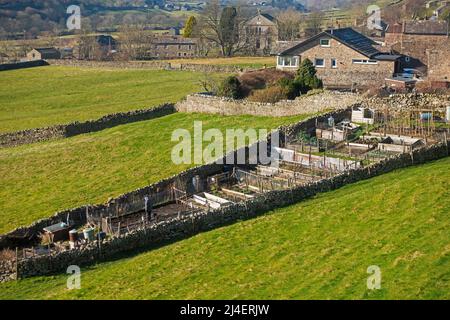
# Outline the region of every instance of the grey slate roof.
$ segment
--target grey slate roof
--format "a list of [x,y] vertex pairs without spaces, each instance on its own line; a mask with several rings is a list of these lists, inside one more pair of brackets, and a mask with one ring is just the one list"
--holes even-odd
[[447,35],[449,31],[448,25],[446,21],[419,20],[417,21],[406,21],[401,24],[396,24],[390,25],[387,31],[389,33],[402,33],[406,34],[429,35]]
[[41,54],[41,58],[44,59],[58,59],[62,56],[61,55],[60,51],[55,48],[51,47],[52,48],[33,48]]
[[37,51],[43,55],[54,54],[58,54],[59,52],[56,48],[50,47],[52,48],[33,48]]
[[274,20],[275,22],[275,18],[269,14],[265,13],[261,13],[261,17],[262,16],[269,20],[273,22]]
[[280,53],[280,55],[287,55],[295,53],[301,53],[305,49],[307,44],[320,38],[326,36],[330,37],[342,43],[365,56],[376,60],[378,56],[383,58],[382,60],[395,60],[399,58],[399,56],[392,56],[388,54],[384,54],[374,47],[378,44],[376,42],[351,28],[343,28],[341,29],[328,30],[318,34],[307,40]]

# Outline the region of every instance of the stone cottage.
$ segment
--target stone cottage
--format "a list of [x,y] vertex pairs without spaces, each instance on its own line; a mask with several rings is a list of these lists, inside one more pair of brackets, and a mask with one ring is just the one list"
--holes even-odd
[[161,36],[159,37],[155,37],[151,40],[151,44],[150,49],[148,53],[151,57],[156,58],[162,59],[181,58],[190,58],[194,57],[198,55],[198,50],[197,39],[187,38],[180,36]]
[[325,86],[331,88],[339,88],[379,86],[383,85],[386,78],[390,78],[397,72],[399,67],[398,63],[400,56],[381,52],[377,43],[360,33],[351,28],[344,28],[324,31],[299,44],[279,53],[277,57],[277,69],[288,71],[296,71],[302,60],[307,59],[311,60],[314,64],[319,78],[323,80]]

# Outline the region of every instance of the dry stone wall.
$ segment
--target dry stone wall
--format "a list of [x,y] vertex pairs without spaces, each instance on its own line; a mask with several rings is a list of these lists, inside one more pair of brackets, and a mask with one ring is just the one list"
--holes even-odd
[[191,63],[174,64],[170,62],[157,60],[151,61],[96,61],[74,60],[47,60],[51,65],[80,67],[91,68],[120,69],[154,70],[192,71],[195,72],[218,73],[236,73],[257,70],[256,68],[243,68],[238,66],[228,65],[195,64]]
[[153,108],[113,114],[107,115],[99,119],[82,122],[75,122],[64,125],[58,125],[42,128],[31,129],[8,133],[0,134],[0,147],[10,147],[61,138],[71,137],[76,135],[98,131],[124,124],[140,121],[148,120],[168,115],[176,112],[173,104],[166,104]]
[[4,64],[0,64],[0,71],[5,71],[21,69],[37,67],[43,66],[47,66],[48,64],[46,61],[42,60],[38,60],[34,61],[30,61],[14,63]]
[[394,94],[387,97],[379,98],[381,97],[372,97],[364,100],[363,104],[368,107],[381,110],[387,109],[390,111],[399,111],[425,109],[435,108],[435,110],[439,110],[443,111],[448,106],[450,106],[450,95],[444,95],[420,93],[411,93],[409,94]]
[[245,114],[259,116],[266,116],[279,117],[322,112],[327,110],[346,109],[353,105],[362,101],[362,97],[356,94],[330,91],[324,91],[324,92],[316,94],[302,96],[294,100],[281,101],[275,104],[251,102],[246,100],[238,100],[214,96],[206,94],[195,94],[187,96],[184,100],[177,103],[175,107],[179,112],[191,112],[208,113],[226,115],[240,115]]

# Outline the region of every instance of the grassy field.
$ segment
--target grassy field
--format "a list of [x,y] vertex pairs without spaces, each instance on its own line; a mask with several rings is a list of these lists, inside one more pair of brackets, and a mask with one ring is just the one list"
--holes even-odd
[[275,57],[233,57],[229,58],[206,58],[184,59],[178,59],[166,60],[174,65],[185,64],[196,64],[221,65],[232,66],[257,68],[261,68],[265,66],[270,67],[274,67],[276,63]]
[[[34,278],[0,285],[0,299],[394,299],[450,299],[450,261],[449,222],[450,202],[447,185],[450,178],[450,157],[426,165],[408,168],[345,187],[336,191],[323,194],[302,203],[272,212],[260,218],[239,223],[196,236],[168,246],[113,262],[104,263],[82,270],[81,290],[69,291],[65,288],[67,277],[63,275]],[[373,265],[381,267],[381,290],[372,292],[366,288],[367,268]]]
[[175,102],[181,99],[186,95],[200,90],[199,80],[203,77],[202,73],[169,71],[135,70],[113,70],[51,66],[22,70],[2,72],[0,78],[0,133],[44,126],[98,118],[106,114],[143,108],[147,108],[167,102]]
[[188,114],[176,114],[165,117],[121,126],[99,132],[66,139],[21,146],[14,148],[0,149],[0,234],[22,225],[27,225],[33,221],[50,215],[59,210],[71,208],[85,204],[105,203],[107,199],[155,182],[186,169],[187,165],[175,166],[171,160],[171,151],[176,143],[171,141],[172,132],[179,128],[193,129],[193,121],[198,120],[203,121],[204,130],[211,128],[273,128],[283,124],[301,120],[304,116],[281,118],[238,116],[225,117],[216,115]]

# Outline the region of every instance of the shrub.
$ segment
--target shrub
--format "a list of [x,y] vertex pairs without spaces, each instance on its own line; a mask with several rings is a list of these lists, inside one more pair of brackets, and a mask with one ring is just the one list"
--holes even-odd
[[323,83],[321,79],[318,78],[316,74],[317,72],[313,64],[309,59],[302,60],[302,62],[297,72],[297,75],[294,81],[301,94],[305,94],[312,89],[319,89],[323,87]]
[[218,93],[216,93],[220,96],[229,98],[238,99],[242,98],[241,88],[241,84],[239,80],[236,76],[229,76],[221,83],[218,89]]
[[241,83],[241,92],[243,97],[249,96],[253,90],[257,90],[264,89],[271,86],[276,85],[280,80],[285,78],[289,79],[293,79],[294,75],[289,72],[281,71],[273,68],[263,69],[264,70],[250,71],[238,76]]
[[275,103],[279,101],[288,99],[288,93],[286,89],[278,85],[276,86],[272,86],[265,89],[257,90],[253,91],[251,95],[250,95],[248,99],[249,101],[265,103]]
[[292,100],[299,96],[300,89],[298,83],[292,79],[287,78],[283,78],[278,81],[278,85],[286,91],[286,98]]

